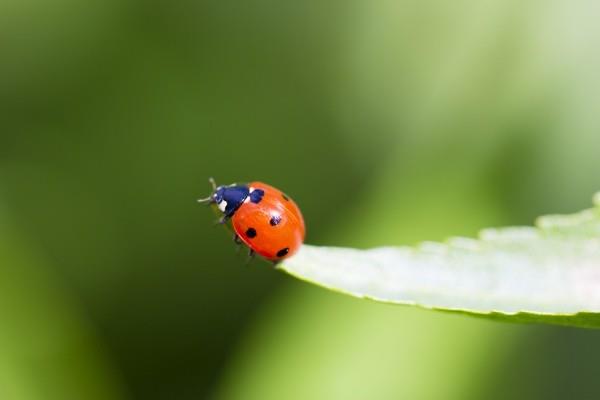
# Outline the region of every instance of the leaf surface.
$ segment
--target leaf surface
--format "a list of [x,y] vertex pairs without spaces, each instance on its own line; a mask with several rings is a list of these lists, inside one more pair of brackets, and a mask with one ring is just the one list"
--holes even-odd
[[415,247],[384,247],[365,250],[305,245],[295,256],[280,264],[279,268],[296,277],[338,292],[387,303],[413,305],[434,309],[464,313],[517,322],[544,322],[600,329],[600,192],[595,197],[595,207],[572,215],[554,215],[539,218],[535,227],[513,227],[483,230],[477,239],[453,238],[444,243],[425,242]]

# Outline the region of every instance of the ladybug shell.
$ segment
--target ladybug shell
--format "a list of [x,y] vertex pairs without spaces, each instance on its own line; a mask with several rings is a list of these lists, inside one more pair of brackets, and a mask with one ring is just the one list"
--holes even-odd
[[264,195],[258,203],[247,201],[237,209],[231,220],[234,230],[244,243],[261,256],[269,260],[275,261],[284,259],[294,254],[302,245],[305,235],[305,227],[303,217],[296,203],[276,188],[260,182],[250,182],[249,186],[251,191],[256,188],[264,190]]

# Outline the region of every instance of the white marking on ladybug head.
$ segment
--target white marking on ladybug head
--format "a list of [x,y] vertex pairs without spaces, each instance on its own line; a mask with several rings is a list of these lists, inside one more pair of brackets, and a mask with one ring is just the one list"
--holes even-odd
[[218,203],[218,208],[223,212],[225,212],[225,210],[227,206],[227,202],[224,200],[220,200],[222,201]]
[[255,189],[256,188],[250,187],[249,187],[249,195],[244,199],[243,203],[245,204],[251,201],[250,193],[251,195],[252,193]]

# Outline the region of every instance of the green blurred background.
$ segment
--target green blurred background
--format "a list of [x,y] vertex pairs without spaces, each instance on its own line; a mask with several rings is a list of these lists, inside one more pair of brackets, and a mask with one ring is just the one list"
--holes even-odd
[[147,1],[4,0],[0,5],[0,399],[76,399],[584,399],[600,397],[600,332],[548,326],[516,325],[352,299],[298,282],[257,261],[247,267],[224,231],[212,227],[214,215],[194,201],[208,193],[207,176],[222,182],[261,180],[286,190],[303,208],[310,244],[364,247],[443,239],[452,235],[474,235],[482,226],[530,224],[537,214],[574,211],[589,206],[592,193],[600,188],[600,24],[600,8],[595,1],[432,0],[374,1]]

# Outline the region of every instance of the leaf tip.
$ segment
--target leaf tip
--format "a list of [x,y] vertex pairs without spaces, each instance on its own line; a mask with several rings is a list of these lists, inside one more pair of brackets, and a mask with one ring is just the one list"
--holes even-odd
[[598,192],[594,195],[593,199],[593,203],[596,207],[600,207],[600,192]]

